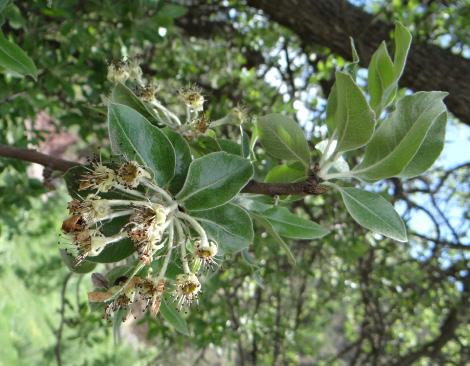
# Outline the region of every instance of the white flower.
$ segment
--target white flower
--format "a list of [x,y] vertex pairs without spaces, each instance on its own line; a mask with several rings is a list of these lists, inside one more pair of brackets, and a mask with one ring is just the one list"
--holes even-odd
[[213,242],[203,244],[201,240],[197,240],[195,243],[195,247],[194,254],[197,261],[201,264],[206,267],[211,267],[216,264],[215,257],[217,255],[218,249],[217,244]]
[[80,190],[96,189],[99,192],[108,192],[114,185],[116,180],[116,176],[114,171],[100,163],[94,163],[91,172],[82,176],[80,180],[79,189]]
[[117,61],[113,62],[108,66],[107,77],[108,80],[114,83],[123,83],[129,79],[130,75],[129,69],[127,63],[123,61]]
[[201,89],[196,86],[193,86],[180,90],[179,93],[187,107],[194,111],[194,112],[198,112],[203,111],[203,105],[205,101],[204,97],[201,93]]
[[190,306],[193,302],[198,301],[198,297],[201,289],[201,285],[196,275],[192,273],[178,275],[176,279],[176,288],[173,295],[178,304],[178,306],[180,309],[184,306]]

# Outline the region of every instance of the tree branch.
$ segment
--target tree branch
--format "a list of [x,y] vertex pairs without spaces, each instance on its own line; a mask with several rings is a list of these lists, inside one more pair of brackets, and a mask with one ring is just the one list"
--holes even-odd
[[[325,193],[328,189],[320,184],[321,182],[314,170],[306,181],[301,182],[291,183],[265,183],[252,180],[242,189],[241,193],[250,193],[274,196],[279,195],[319,195]],[[0,144],[0,157],[6,157],[40,164],[51,169],[64,172],[73,167],[81,165],[79,163],[54,157],[50,155],[44,154],[32,149],[24,149]]]
[[10,158],[26,161],[39,164],[49,168],[53,170],[62,171],[64,172],[71,168],[75,166],[80,165],[78,162],[74,162],[54,157],[50,155],[44,154],[32,149],[26,149],[9,146],[0,144],[0,156]]

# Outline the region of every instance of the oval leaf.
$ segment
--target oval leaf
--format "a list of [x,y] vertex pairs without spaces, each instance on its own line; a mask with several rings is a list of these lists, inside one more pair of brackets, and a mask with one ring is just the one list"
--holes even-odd
[[278,159],[300,161],[304,166],[308,168],[310,164],[310,154],[308,144],[302,129],[295,121],[290,118],[280,114],[270,114],[259,118],[257,125],[257,129],[260,141],[267,153]]
[[162,130],[172,144],[175,152],[175,174],[169,185],[169,190],[174,194],[180,191],[183,185],[186,178],[189,167],[192,160],[191,153],[189,146],[185,139],[179,134],[175,132],[168,128]]
[[400,177],[409,178],[417,176],[428,170],[437,159],[441,153],[444,147],[445,136],[445,132],[447,121],[447,113],[445,112],[441,114],[428,132],[423,142],[415,156],[413,158],[399,175]]
[[172,304],[168,302],[165,298],[162,298],[160,312],[166,321],[179,332],[185,335],[189,336],[189,330],[186,321],[180,314]]
[[157,183],[161,186],[167,185],[173,177],[175,172],[175,152],[171,143],[162,131],[158,128],[152,125],[148,120],[135,110],[125,105],[110,103],[108,110],[108,123],[111,145],[113,152],[123,154],[128,160],[136,160],[148,168],[153,175]]
[[128,87],[121,83],[117,83],[112,92],[111,99],[113,103],[119,104],[126,105],[135,110],[141,114],[150,121],[158,120],[152,111],[131,91]]
[[286,252],[288,260],[291,265],[296,265],[296,260],[292,252],[287,244],[273,227],[271,223],[265,218],[259,214],[251,213],[252,216],[258,224],[265,228],[267,232],[281,247]]
[[384,41],[373,55],[369,64],[368,77],[368,87],[371,98],[370,104],[378,117],[382,110],[393,102],[398,88],[398,82],[403,72],[410,47],[412,38],[411,34],[399,21],[396,25],[394,33],[395,51],[393,63],[389,55]]
[[406,242],[407,238],[406,229],[404,224],[392,205],[379,194],[358,189],[335,186],[340,192],[347,209],[353,219],[362,226],[370,230],[401,242]]
[[252,222],[250,217],[247,212],[237,205],[231,203],[209,210],[192,212],[191,215],[200,222],[211,238],[217,242],[224,253],[230,253],[237,252],[247,247],[252,243],[254,235]]
[[[428,158],[417,154],[435,122],[443,124],[441,115],[446,112],[446,107],[442,100],[448,94],[444,92],[419,92],[413,95],[403,97],[397,104],[396,108],[380,126],[365,151],[364,159],[352,172],[354,176],[369,180],[378,180],[400,175],[416,155],[418,160],[423,158],[427,161],[422,166],[428,166],[433,163]],[[442,132],[434,131],[429,136],[430,140],[444,138]],[[430,141],[425,145],[425,150],[433,151],[435,157],[436,147],[434,142]],[[421,165],[419,161],[414,161],[413,166]],[[441,130],[442,126],[436,129]],[[429,150],[430,145],[434,146]]]
[[320,238],[328,234],[330,231],[312,221],[304,219],[290,212],[287,208],[277,206],[263,212],[262,215],[270,222],[272,226],[281,236],[293,239],[315,239]]
[[368,103],[363,93],[349,74],[342,72],[336,72],[336,110],[334,113],[334,124],[336,126],[337,146],[335,152],[343,152],[353,150],[365,145],[371,138],[373,134],[375,125],[375,116]]
[[253,174],[253,169],[251,163],[242,157],[224,152],[214,152],[193,161],[190,166],[186,180],[182,189],[175,198],[189,210],[204,210],[220,206],[228,202],[235,197],[251,178]]

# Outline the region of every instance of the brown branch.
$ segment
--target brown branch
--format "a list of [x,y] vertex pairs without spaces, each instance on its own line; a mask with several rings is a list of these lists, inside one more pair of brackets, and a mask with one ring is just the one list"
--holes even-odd
[[64,172],[71,168],[75,166],[80,165],[78,162],[74,162],[54,157],[50,155],[44,154],[32,149],[26,149],[20,148],[4,145],[0,145],[0,156],[10,158],[26,161],[39,164],[49,168],[53,170],[62,171]]
[[250,193],[268,195],[274,196],[277,195],[319,195],[324,193],[328,190],[326,187],[321,185],[319,179],[314,175],[313,175],[304,181],[295,183],[265,183],[252,180],[242,189],[241,193]]
[[[279,195],[310,195],[308,194],[319,195],[325,193],[327,188],[321,185],[320,180],[313,171],[312,175],[306,180],[302,182],[292,183],[265,183],[252,180],[242,189],[241,193],[250,193],[268,195],[274,196]],[[64,172],[73,167],[80,165],[80,163],[54,157],[50,155],[44,154],[32,149],[26,149],[8,146],[4,145],[0,145],[0,157],[4,157],[16,159],[40,164],[51,169]]]

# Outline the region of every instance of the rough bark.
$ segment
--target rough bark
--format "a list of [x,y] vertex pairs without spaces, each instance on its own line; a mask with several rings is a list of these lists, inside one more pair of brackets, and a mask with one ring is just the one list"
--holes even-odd
[[[263,11],[267,16],[296,33],[305,44],[323,45],[329,48],[335,53],[350,60],[351,54],[349,36],[354,38],[363,66],[367,66],[373,53],[382,40],[388,40],[393,26],[379,19],[344,0],[247,0],[248,4]],[[415,90],[442,90],[450,93],[446,99],[446,103],[450,111],[465,124],[470,125],[470,60],[463,58],[435,45],[414,42],[411,49],[406,68],[401,80],[401,85]]]

